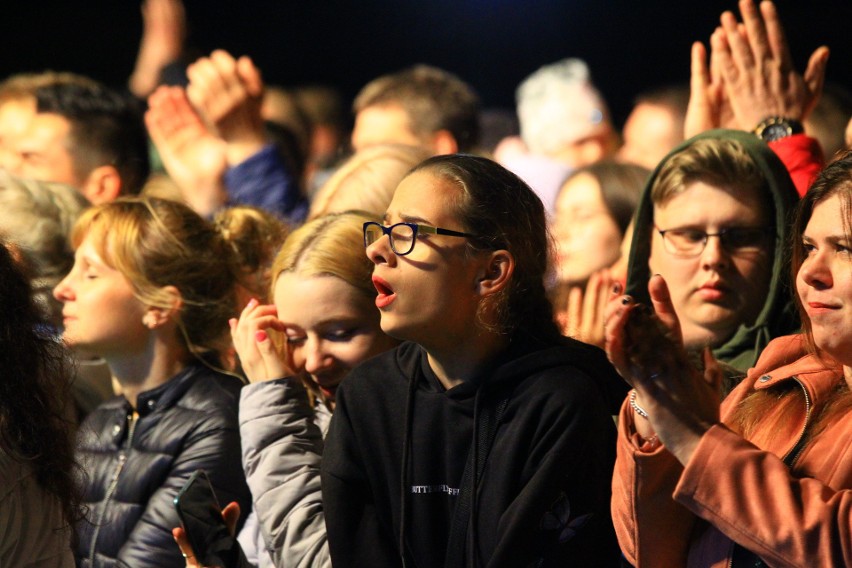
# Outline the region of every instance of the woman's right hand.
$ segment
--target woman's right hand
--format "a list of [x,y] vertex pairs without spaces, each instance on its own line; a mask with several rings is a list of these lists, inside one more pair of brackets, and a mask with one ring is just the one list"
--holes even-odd
[[272,330],[283,332],[285,328],[281,321],[277,317],[277,308],[273,305],[262,305],[255,299],[251,299],[241,313],[239,320],[233,318],[229,320],[232,340],[244,372],[251,383],[273,380],[288,376],[293,373],[275,346],[268,332]]
[[[611,276],[609,270],[605,269],[596,272],[591,275],[585,288],[572,287],[569,292],[565,311],[560,314],[563,326],[563,334],[595,346],[604,348],[604,319],[606,307],[613,293],[613,285],[615,281]],[[620,291],[620,283],[617,289]]]

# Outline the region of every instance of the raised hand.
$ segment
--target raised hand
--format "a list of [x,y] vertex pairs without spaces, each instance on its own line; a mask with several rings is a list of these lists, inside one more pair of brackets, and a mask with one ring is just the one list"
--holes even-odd
[[159,153],[168,174],[180,188],[187,203],[200,214],[208,216],[224,204],[227,198],[223,178],[227,165],[225,154],[226,146],[224,142],[210,133],[190,104],[183,88],[161,86],[148,99],[149,109],[144,117],[149,134]]
[[267,143],[260,110],[264,88],[260,73],[249,58],[245,56],[235,59],[224,50],[216,50],[209,57],[201,58],[187,68],[187,74],[190,80],[187,92],[190,101],[213,132],[227,143],[226,152],[229,165],[235,166],[260,150]]
[[801,121],[806,119],[817,103],[822,91],[829,50],[824,46],[817,48],[811,56],[803,76],[795,70],[783,28],[774,4],[768,0],[761,1],[759,11],[752,0],[740,0],[739,5],[743,23],[739,23],[731,12],[724,12],[721,17],[722,33],[713,35],[712,49],[719,62],[719,69],[732,110],[742,128],[751,129],[760,121],[770,116],[781,116]]
[[[701,42],[695,42],[692,46],[691,52],[690,97],[684,123],[684,135],[687,139],[704,131],[720,127],[737,128],[729,102],[726,97],[719,69],[718,57],[711,51],[709,67],[707,61],[707,50]],[[711,37],[711,46],[716,35],[722,33],[721,28],[717,29]]]
[[287,363],[284,356],[277,350],[268,331],[274,330],[283,332],[285,328],[277,317],[277,308],[273,305],[263,305],[253,298],[246,306],[240,316],[239,320],[232,318],[229,322],[233,343],[239,357],[244,372],[251,383],[277,379],[292,375],[293,371]]
[[608,270],[604,269],[593,273],[587,283],[585,290],[578,286],[572,287],[569,291],[566,308],[561,315],[563,334],[599,347],[604,347],[604,333],[603,326],[605,309],[611,297],[614,281]]
[[798,73],[794,68],[782,25],[774,4],[768,0],[761,1],[759,11],[752,0],[740,0],[739,5],[743,20],[740,24],[731,12],[725,11],[720,18],[720,25],[710,37],[710,62],[708,67],[706,48],[700,43],[693,44],[691,56],[691,94],[685,122],[685,134],[687,138],[709,129],[721,127],[750,130],[767,117],[780,116],[804,122],[817,103],[822,91],[829,52],[827,46],[820,47],[811,55],[804,75]]
[[135,67],[128,83],[130,91],[139,98],[145,98],[157,87],[163,68],[177,60],[183,52],[186,35],[185,9],[181,0],[144,0],[141,8],[143,20],[143,31]]

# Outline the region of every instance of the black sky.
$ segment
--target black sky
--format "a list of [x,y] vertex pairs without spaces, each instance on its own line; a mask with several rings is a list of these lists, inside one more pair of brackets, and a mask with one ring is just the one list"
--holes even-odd
[[[541,65],[572,55],[588,61],[596,83],[609,101],[617,122],[624,118],[636,93],[656,85],[688,81],[690,43],[709,38],[722,10],[736,8],[735,2],[714,0],[424,0],[281,1],[259,0],[227,1],[185,0],[191,30],[190,43],[203,53],[219,47],[253,56],[269,82],[282,84],[323,83],[337,86],[347,98],[372,77],[418,62],[431,63],[459,74],[474,86],[488,106],[512,106],[515,85]],[[131,70],[141,30],[141,17],[137,0],[87,0],[8,2],[0,22],[0,76],[22,71],[50,69],[78,71],[114,85],[122,85]],[[833,49],[827,79],[852,88],[852,0],[781,0],[776,4],[786,25],[794,59],[801,68],[815,47],[825,43]]]

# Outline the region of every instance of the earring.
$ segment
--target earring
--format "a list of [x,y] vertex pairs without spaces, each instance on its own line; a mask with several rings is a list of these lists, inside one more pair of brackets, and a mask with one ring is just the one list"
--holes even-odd
[[144,325],[149,329],[154,329],[156,326],[156,321],[154,318],[153,314],[148,313],[150,314],[146,314],[143,318],[143,325]]

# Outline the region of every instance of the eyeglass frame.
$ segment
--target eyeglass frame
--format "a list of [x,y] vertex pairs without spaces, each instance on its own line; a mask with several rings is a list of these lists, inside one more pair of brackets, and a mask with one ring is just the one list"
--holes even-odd
[[[693,229],[685,227],[662,230],[658,226],[654,225],[654,229],[660,234],[663,242],[664,248],[669,254],[682,258],[694,258],[700,256],[705,250],[710,237],[719,237],[721,247],[730,254],[737,254],[738,250],[736,248],[732,249],[725,245],[724,236],[734,231],[741,230],[751,230],[763,233],[765,237],[769,237],[774,229],[771,227],[745,227],[741,226],[724,228],[716,233],[709,233],[705,231],[697,229]],[[672,250],[673,245],[666,239],[665,234],[674,231],[693,231],[704,235],[702,244],[700,249],[693,254],[685,253],[680,251]]]
[[[367,243],[367,232],[369,227],[375,226],[381,229],[383,235],[388,237],[391,250],[398,256],[406,256],[412,252],[419,234],[434,234],[448,236],[470,238],[479,238],[472,234],[428,225],[409,222],[401,222],[386,226],[380,223],[373,221],[363,222],[362,229],[365,248],[369,247],[371,243]],[[399,252],[396,248],[392,234],[393,229],[401,225],[406,226],[412,229],[411,245],[409,249],[403,253]]]

